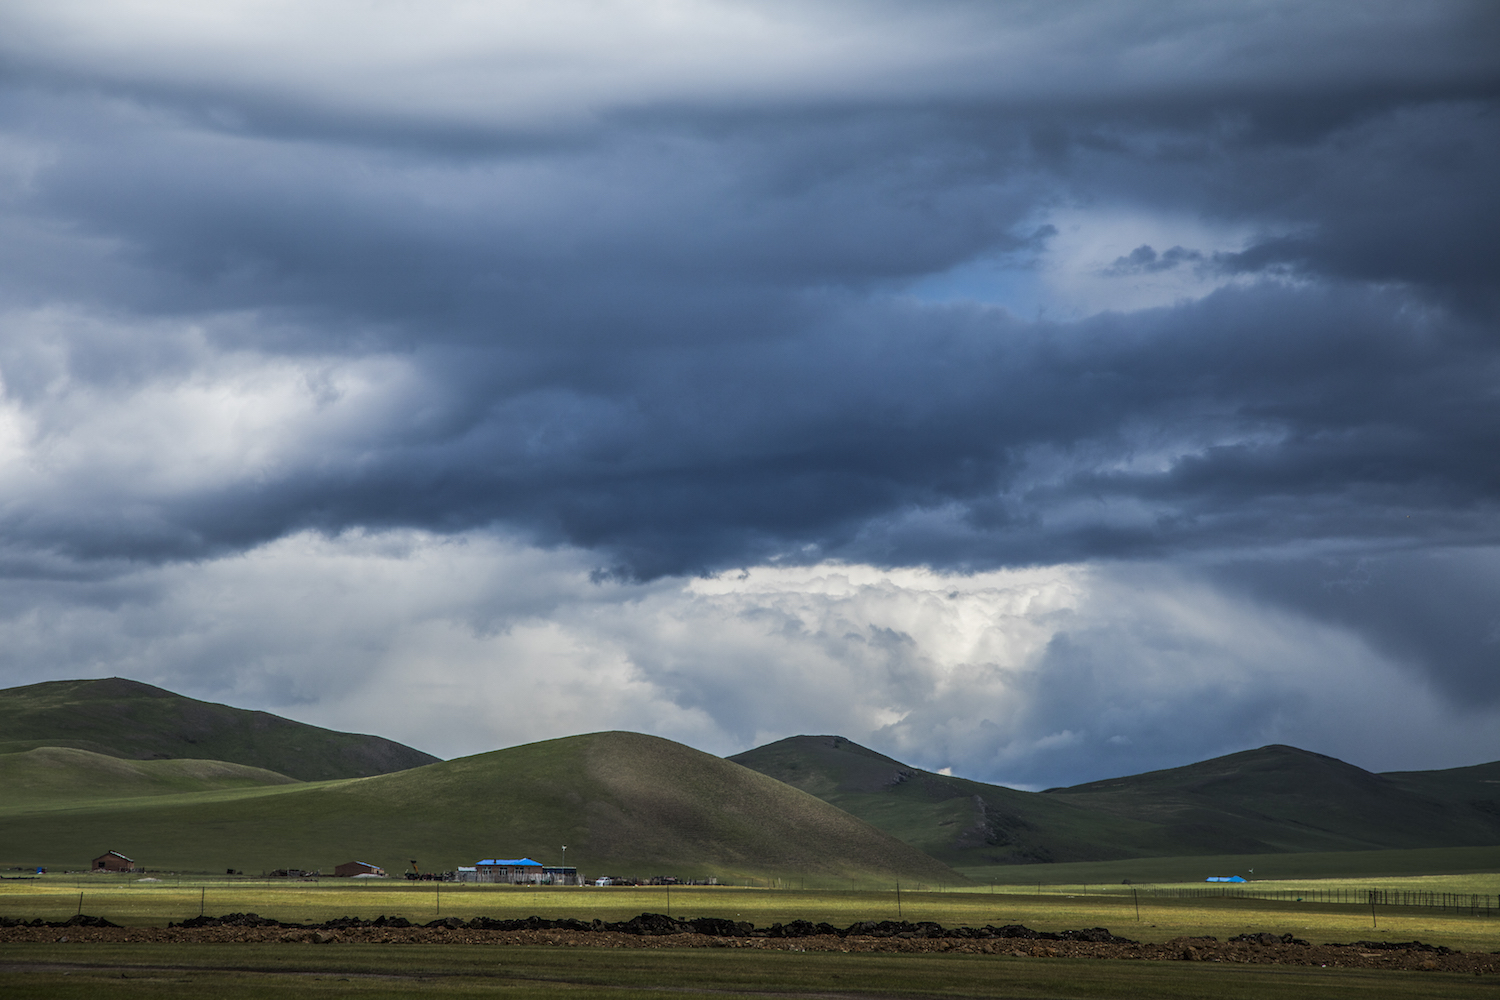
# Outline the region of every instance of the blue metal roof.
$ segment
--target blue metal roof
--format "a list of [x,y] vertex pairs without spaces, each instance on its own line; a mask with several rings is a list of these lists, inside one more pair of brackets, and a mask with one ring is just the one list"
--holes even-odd
[[527,858],[509,860],[501,859],[479,861],[475,865],[498,866],[529,866],[542,867],[540,863]]

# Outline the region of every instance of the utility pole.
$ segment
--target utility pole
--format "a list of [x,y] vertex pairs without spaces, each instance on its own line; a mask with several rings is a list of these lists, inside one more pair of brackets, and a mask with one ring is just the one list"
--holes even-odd
[[566,884],[566,879],[567,877],[565,872],[566,866],[566,852],[567,848],[566,844],[561,846],[562,854],[562,868],[565,870],[561,873],[563,881],[562,884]]

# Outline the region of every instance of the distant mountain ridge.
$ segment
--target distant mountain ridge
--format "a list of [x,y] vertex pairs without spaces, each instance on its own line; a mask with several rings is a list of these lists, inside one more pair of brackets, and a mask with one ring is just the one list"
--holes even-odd
[[1500,845],[1500,762],[1436,771],[1375,774],[1323,755],[1278,744],[1174,768],[1033,793],[922,770],[838,736],[796,736],[722,759],[652,736],[615,732],[553,740],[447,762],[380,737],[330,731],[270,715],[192,699],[129,679],[50,682],[0,691],[0,846],[25,853],[5,863],[74,863],[100,829],[157,864],[210,870],[335,863],[328,850],[399,865],[409,856],[449,867],[487,854],[542,855],[567,842],[570,860],[622,874],[703,874],[851,879],[901,877],[954,885],[998,866],[1155,858],[1472,847]]
[[1117,860],[1122,858],[1474,846],[1500,842],[1500,763],[1444,771],[1373,774],[1333,758],[1278,744],[1181,767],[1032,793],[917,769],[837,736],[797,736],[728,758],[815,794],[961,870],[1017,863]]
[[192,759],[221,761],[267,770],[303,781],[372,776],[435,763],[437,757],[381,737],[338,732],[289,720],[266,712],[246,710],[190,698],[147,684],[119,677],[106,679],[53,681],[0,690],[0,755],[47,747],[71,748],[123,759],[145,760]]

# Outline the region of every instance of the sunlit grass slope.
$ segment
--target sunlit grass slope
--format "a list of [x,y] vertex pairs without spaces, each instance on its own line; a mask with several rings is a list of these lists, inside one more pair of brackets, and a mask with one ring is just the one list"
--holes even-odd
[[76,803],[81,800],[160,795],[296,784],[297,780],[272,771],[214,760],[129,760],[71,748],[43,747],[22,753],[0,754],[0,790],[7,806],[34,806]]
[[393,741],[374,736],[337,732],[288,720],[275,715],[190,699],[153,686],[121,678],[48,682],[0,690],[0,753],[21,752],[44,746],[69,747],[126,759],[200,759],[224,761],[270,770],[304,781],[383,774],[435,762],[437,758]]
[[1500,809],[1491,775],[1500,765],[1395,775],[1376,775],[1334,759],[1284,746],[1272,746],[1178,768],[1036,794],[920,770],[835,736],[798,736],[729,758],[821,797],[955,867],[978,874],[996,866],[1033,862],[1069,863],[1141,858],[1452,847],[1500,843]]
[[819,881],[909,878],[936,884],[962,882],[963,878],[928,856],[806,793],[724,760],[657,737],[615,732],[547,741],[372,778],[92,803],[84,798],[46,808],[0,805],[0,863],[80,867],[106,849],[120,850],[148,868],[209,871],[231,868],[254,872],[283,867],[324,868],[356,858],[399,871],[413,858],[429,868],[450,868],[488,857],[529,857],[556,865],[568,844],[567,862],[591,874],[785,877]]

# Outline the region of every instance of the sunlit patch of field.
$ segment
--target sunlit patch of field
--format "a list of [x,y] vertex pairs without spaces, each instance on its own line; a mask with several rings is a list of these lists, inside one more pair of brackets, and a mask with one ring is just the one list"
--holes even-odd
[[1348,889],[1358,891],[1374,889],[1409,892],[1425,892],[1459,894],[1476,894],[1494,896],[1500,893],[1500,873],[1385,877],[1267,880],[1255,880],[1249,887],[1259,889],[1294,891],[1312,889]]
[[1043,931],[1103,926],[1118,934],[1144,941],[1163,941],[1182,936],[1208,934],[1223,938],[1246,932],[1290,933],[1317,942],[1365,939],[1420,940],[1470,951],[1500,951],[1500,916],[1403,907],[1380,907],[1373,917],[1368,906],[1245,899],[1162,899],[1080,886],[1075,893],[1053,885],[1041,893],[999,892],[901,892],[899,902],[895,892],[770,890],[727,887],[521,887],[372,880],[301,882],[198,880],[139,882],[131,876],[46,876],[35,881],[0,881],[0,916],[60,920],[80,911],[126,925],[160,925],[204,913],[252,912],[289,922],[318,922],[345,915],[369,918],[384,915],[425,923],[440,916],[513,918],[533,915],[622,921],[642,912],[668,912],[677,917],[717,916],[753,922],[759,927],[800,918],[842,926],[861,920],[931,920],[948,926],[1020,923]]

